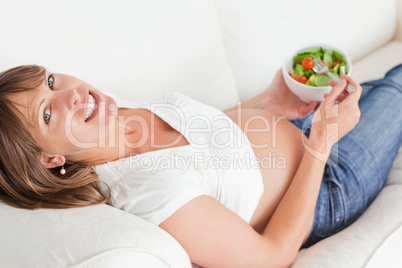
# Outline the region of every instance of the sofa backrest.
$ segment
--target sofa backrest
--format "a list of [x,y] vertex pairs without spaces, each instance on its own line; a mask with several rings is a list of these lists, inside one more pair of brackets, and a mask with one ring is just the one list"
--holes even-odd
[[235,104],[238,98],[234,78],[223,45],[220,23],[212,0],[151,0],[143,1],[121,0],[72,0],[68,1],[36,0],[32,1],[16,0],[14,1],[0,1],[0,70],[23,64],[40,64],[55,72],[67,73],[79,77],[101,90],[111,92],[121,97],[149,100],[167,92],[179,91],[191,97],[223,109]]
[[396,32],[394,38],[397,40],[402,41],[402,6],[402,0],[398,0],[396,1],[396,5],[397,15],[396,13],[397,19],[397,27]]
[[375,0],[285,0],[281,1],[273,0],[151,0],[143,1],[117,0],[112,2],[106,0],[68,1],[34,0],[0,1],[0,19],[0,70],[22,64],[43,64],[52,71],[72,74],[85,80],[100,89],[131,99],[151,99],[166,92],[180,91],[194,98],[222,109],[234,105],[238,99],[244,100],[264,90],[281,64],[284,55],[295,44],[317,41],[328,43],[341,48],[354,60],[379,47],[394,37],[396,22],[396,3],[402,0],[379,1]]

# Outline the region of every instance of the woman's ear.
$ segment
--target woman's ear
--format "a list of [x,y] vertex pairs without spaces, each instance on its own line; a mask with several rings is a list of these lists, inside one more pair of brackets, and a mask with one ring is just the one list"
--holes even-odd
[[47,154],[42,153],[41,155],[41,159],[40,159],[42,163],[45,167],[50,169],[51,168],[62,166],[65,162],[66,160],[64,156],[60,155],[50,156],[45,155]]

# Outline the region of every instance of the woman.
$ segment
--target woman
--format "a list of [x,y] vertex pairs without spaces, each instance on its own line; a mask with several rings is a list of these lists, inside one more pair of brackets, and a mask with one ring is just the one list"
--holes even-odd
[[[207,267],[235,267],[290,266],[301,246],[306,247],[345,228],[360,215],[383,187],[401,143],[402,131],[401,101],[402,97],[402,64],[388,72],[384,79],[364,84],[363,88],[345,74],[340,84],[331,81],[332,90],[319,105],[304,103],[286,88],[280,70],[266,91],[237,107],[222,112],[179,94],[168,94],[153,102],[132,102],[116,99],[97,90],[79,79],[63,74],[52,74],[40,66],[22,66],[0,73],[0,137],[2,149],[1,158],[0,198],[3,202],[22,208],[62,208],[107,203],[140,216],[158,225],[177,239],[189,255],[192,262]],[[345,91],[347,81],[355,86],[357,91],[349,94]]]

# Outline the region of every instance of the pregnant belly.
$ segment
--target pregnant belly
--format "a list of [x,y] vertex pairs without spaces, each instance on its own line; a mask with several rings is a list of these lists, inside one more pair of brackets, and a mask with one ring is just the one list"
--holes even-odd
[[256,157],[259,163],[264,185],[264,192],[260,200],[259,204],[252,217],[250,224],[256,231],[262,233],[285,192],[289,184],[294,176],[302,158],[304,150],[302,139],[304,135],[299,129],[286,119],[268,111],[257,109],[245,109],[239,112],[234,110],[226,114],[241,128],[248,138],[254,151]]

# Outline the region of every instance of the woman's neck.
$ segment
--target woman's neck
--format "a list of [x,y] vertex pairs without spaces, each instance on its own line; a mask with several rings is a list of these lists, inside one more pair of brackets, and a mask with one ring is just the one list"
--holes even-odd
[[[140,109],[119,108],[116,120],[110,121],[105,131],[107,134],[103,142],[98,141],[98,146],[95,148],[85,150],[85,162],[91,163],[97,165],[142,153],[146,151],[151,127],[146,113]],[[83,161],[79,158],[82,158],[83,152],[79,152],[75,155],[71,155],[67,158],[73,161]]]
[[117,117],[115,121],[109,125],[108,145],[101,148],[97,148],[89,159],[91,163],[98,165],[150,151],[154,151],[166,148],[182,146],[189,144],[185,137],[156,115],[145,109],[139,109],[119,108]]

